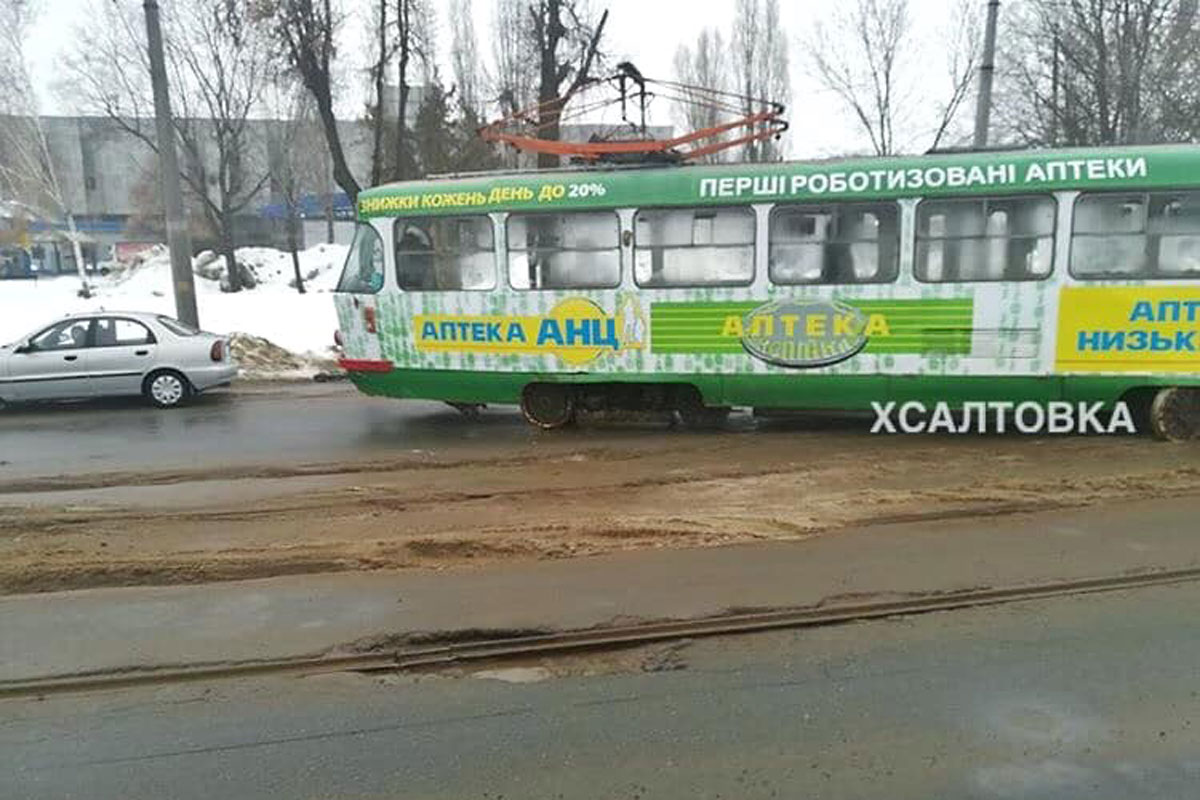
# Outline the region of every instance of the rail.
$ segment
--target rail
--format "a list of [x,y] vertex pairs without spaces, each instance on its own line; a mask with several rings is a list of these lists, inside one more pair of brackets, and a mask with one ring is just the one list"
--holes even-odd
[[105,672],[0,683],[0,698],[32,697],[163,684],[274,675],[346,672],[372,673],[435,669],[464,664],[643,645],[668,641],[786,629],[819,627],[892,617],[916,615],[1037,600],[1172,585],[1200,580],[1199,567],[1005,587],[977,589],[871,603],[812,606],[731,614],[695,619],[600,627],[542,634],[405,646],[368,652],[230,663],[218,663]]

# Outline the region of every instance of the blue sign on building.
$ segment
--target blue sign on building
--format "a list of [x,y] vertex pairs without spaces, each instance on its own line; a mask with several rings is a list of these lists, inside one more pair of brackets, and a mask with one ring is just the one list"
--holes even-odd
[[[298,216],[302,219],[324,219],[326,215],[326,201],[324,196],[309,193],[302,196],[297,203]],[[332,195],[333,217],[337,220],[354,220],[354,206],[347,194],[343,192]],[[260,214],[264,217],[270,219],[284,219],[288,217],[288,207],[286,203],[272,203],[260,207]]]

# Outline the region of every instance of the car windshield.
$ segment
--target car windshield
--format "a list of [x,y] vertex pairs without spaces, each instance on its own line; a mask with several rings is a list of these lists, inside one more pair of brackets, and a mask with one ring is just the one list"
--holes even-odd
[[194,336],[201,332],[199,329],[181,321],[170,317],[159,315],[156,320],[173,333],[182,336]]

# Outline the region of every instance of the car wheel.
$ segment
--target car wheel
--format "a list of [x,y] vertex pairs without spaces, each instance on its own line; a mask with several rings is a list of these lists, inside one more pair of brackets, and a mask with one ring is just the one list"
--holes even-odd
[[189,383],[183,375],[173,370],[160,370],[150,374],[144,382],[143,391],[146,398],[154,405],[161,408],[169,408],[181,404],[191,393],[191,388]]

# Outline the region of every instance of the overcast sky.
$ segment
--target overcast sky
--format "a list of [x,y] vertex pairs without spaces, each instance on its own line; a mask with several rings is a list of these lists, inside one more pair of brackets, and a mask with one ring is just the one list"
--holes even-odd
[[[592,0],[595,9],[608,8],[607,46],[615,61],[630,59],[647,77],[673,78],[672,59],[680,43],[694,43],[703,27],[719,27],[727,37],[733,20],[734,0]],[[781,16],[789,47],[792,95],[786,116],[792,124],[787,136],[788,156],[795,158],[868,151],[868,143],[837,99],[819,87],[807,72],[808,59],[803,43],[817,20],[828,19],[840,0],[780,0]],[[86,10],[92,0],[36,0],[42,9],[29,41],[28,53],[33,61],[43,108],[49,113],[71,112],[54,92],[57,65],[67,51],[85,41],[88,28]],[[936,31],[947,23],[951,0],[910,0],[914,28],[926,35],[926,50],[936,50]],[[491,59],[490,32],[493,0],[470,0],[482,57]],[[353,114],[363,101],[364,75],[347,62],[341,106],[345,113]],[[443,79],[449,81],[451,74],[447,58],[451,35],[445,16],[448,2],[433,0],[439,12],[438,40]],[[346,7],[363,9],[351,19],[345,35],[356,41],[367,24],[369,0],[345,0]],[[919,71],[941,54],[914,52],[912,69]],[[963,109],[964,120],[971,115],[973,104]],[[355,50],[351,46],[341,51],[349,56]]]

